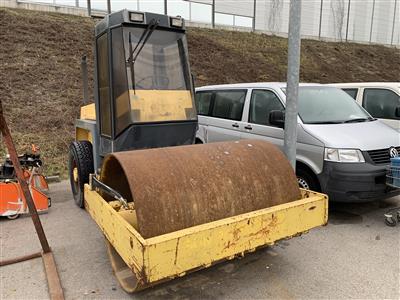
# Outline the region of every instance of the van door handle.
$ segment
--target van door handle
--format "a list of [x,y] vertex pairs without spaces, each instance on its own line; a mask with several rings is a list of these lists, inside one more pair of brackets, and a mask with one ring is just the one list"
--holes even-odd
[[249,125],[245,126],[244,128],[248,130],[252,130],[252,127]]
[[231,127],[239,128],[239,125],[235,123],[231,125],[233,126]]

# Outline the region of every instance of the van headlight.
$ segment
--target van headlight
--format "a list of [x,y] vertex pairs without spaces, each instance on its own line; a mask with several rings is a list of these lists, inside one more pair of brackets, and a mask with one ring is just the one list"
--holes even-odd
[[360,150],[356,149],[341,149],[329,148],[325,148],[324,155],[324,160],[329,161],[337,162],[352,163],[361,163],[365,162],[364,156],[363,155]]

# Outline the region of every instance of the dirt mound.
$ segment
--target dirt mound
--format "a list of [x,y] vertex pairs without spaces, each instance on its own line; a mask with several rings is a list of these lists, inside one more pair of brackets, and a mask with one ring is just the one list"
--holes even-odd
[[[60,14],[6,9],[1,8],[0,13],[0,98],[3,102],[9,124],[18,147],[21,152],[27,149],[31,143],[40,145],[47,168],[47,174],[66,174],[67,149],[74,135],[74,121],[78,114],[82,97],[80,59],[83,54],[88,54],[90,81],[92,87],[93,31],[95,23],[93,19]],[[196,85],[259,81],[286,81],[287,39],[272,36],[228,31],[190,28],[188,36],[192,73],[196,76]],[[368,81],[399,81],[400,57],[400,50],[380,46],[340,43],[330,43],[307,40],[302,41],[301,80],[309,82]],[[4,154],[4,146],[1,144],[0,154]]]

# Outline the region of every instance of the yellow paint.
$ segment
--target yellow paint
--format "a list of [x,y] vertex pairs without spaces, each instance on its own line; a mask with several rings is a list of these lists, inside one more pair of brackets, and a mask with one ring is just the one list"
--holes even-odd
[[78,182],[78,171],[77,167],[74,167],[73,170],[73,178],[74,182]]
[[137,272],[141,272],[143,268],[143,257],[145,241],[135,229],[116,211],[95,191],[91,191],[89,185],[85,183],[85,208],[96,222],[106,237],[120,255],[127,265]]
[[96,104],[92,103],[81,107],[80,110],[80,118],[84,120],[96,120],[96,116],[95,105]]
[[[140,235],[122,216],[95,191],[91,191],[89,185],[85,185],[85,200],[89,213],[99,226],[107,238],[125,262],[132,270],[141,284],[141,288],[156,284],[161,281],[184,275],[188,272],[201,268],[207,267],[219,261],[254,251],[257,247],[272,244],[279,240],[292,237],[307,232],[311,229],[326,224],[328,219],[328,199],[326,195],[321,194],[310,191],[302,191],[303,199],[296,201],[204,224],[145,240]],[[125,217],[130,213],[124,212]]]
[[191,116],[187,116],[187,111],[192,111],[194,115],[194,110],[191,92],[186,90],[136,90],[136,92],[130,89],[130,104],[133,115],[133,120],[136,122],[154,122],[174,120],[186,120],[191,118]]
[[76,127],[76,139],[77,141],[81,141],[86,140],[91,142],[92,143],[93,143],[93,139],[92,134],[90,131],[83,128]]

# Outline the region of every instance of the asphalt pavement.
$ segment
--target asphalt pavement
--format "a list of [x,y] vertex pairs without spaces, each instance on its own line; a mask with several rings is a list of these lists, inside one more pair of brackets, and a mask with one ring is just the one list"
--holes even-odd
[[[307,234],[292,239],[279,242],[274,246],[261,249],[242,258],[219,264],[133,295],[126,294],[120,287],[113,275],[107,255],[103,236],[100,230],[85,211],[75,207],[67,181],[51,185],[52,206],[48,212],[40,216],[51,247],[54,253],[66,299],[245,299],[263,299],[267,298],[280,299],[298,298],[305,299],[347,299],[351,298],[364,299],[400,299],[400,225],[396,227],[389,227],[384,224],[383,213],[392,206],[400,206],[400,196],[383,201],[364,204],[335,204],[330,207],[329,222],[327,226],[312,230]],[[42,258],[32,260],[0,268],[0,299],[49,299]],[[0,219],[0,260],[37,252],[40,248],[31,219],[27,217],[22,217],[16,220]]]

